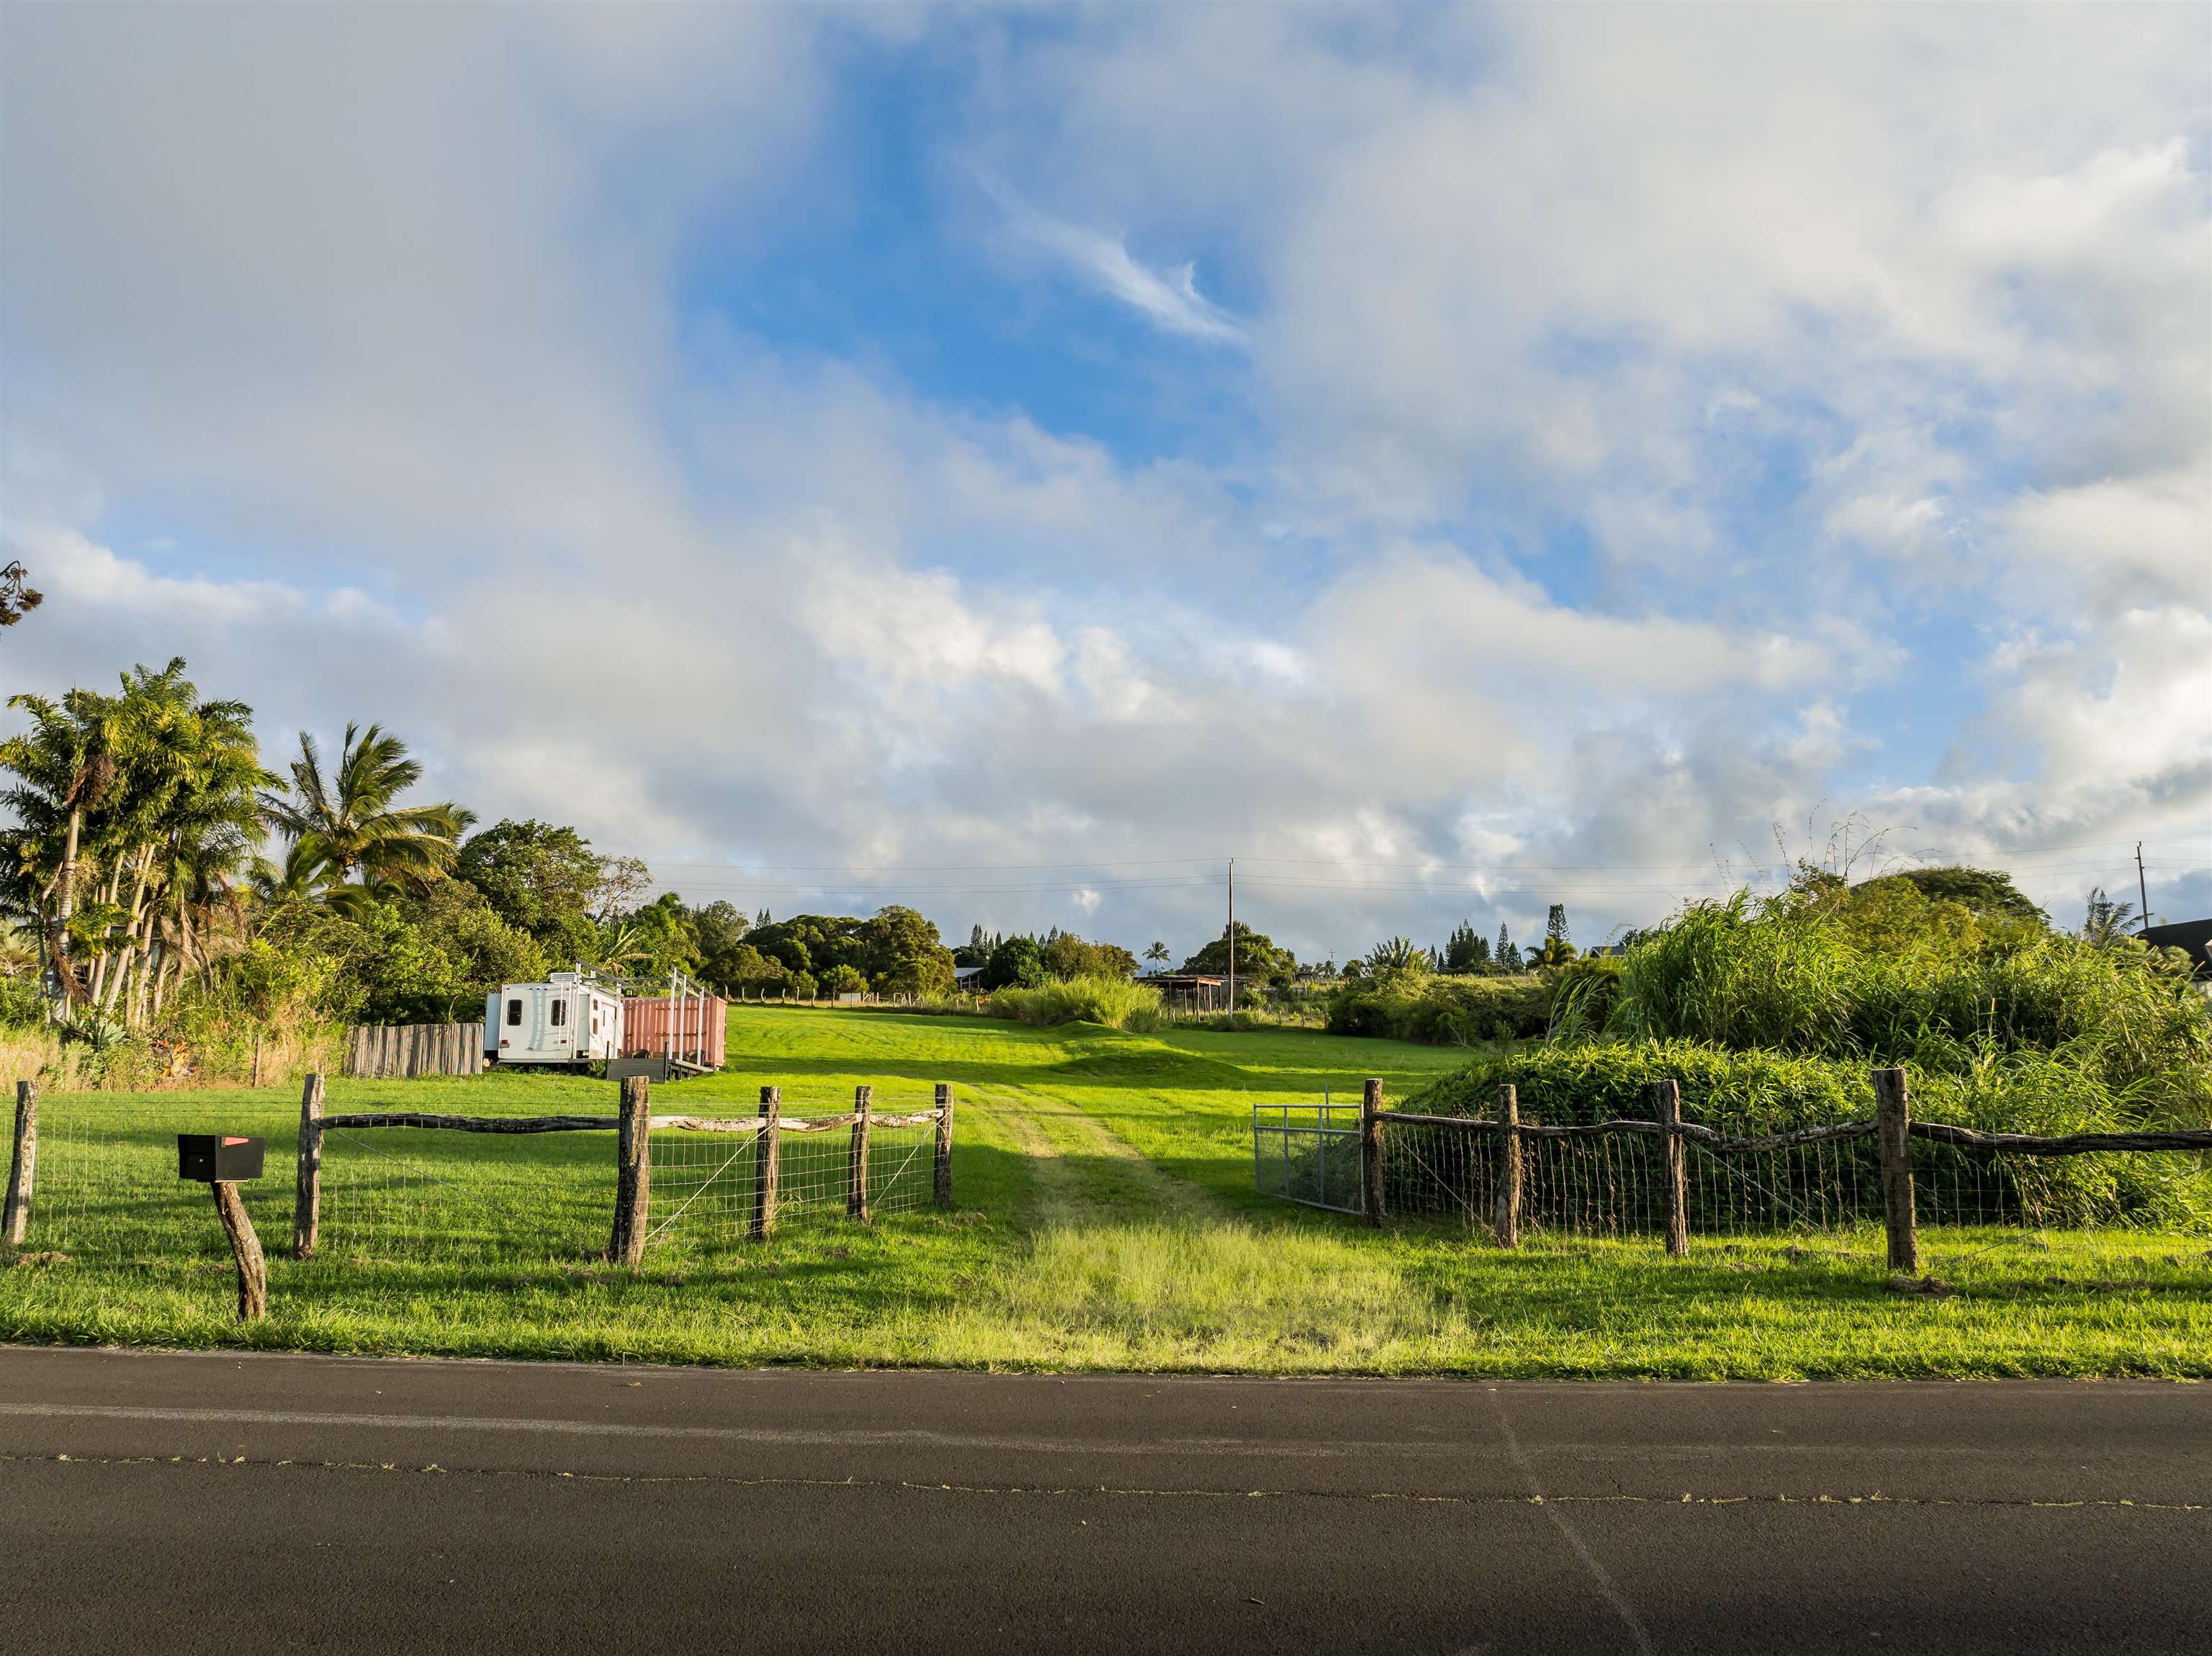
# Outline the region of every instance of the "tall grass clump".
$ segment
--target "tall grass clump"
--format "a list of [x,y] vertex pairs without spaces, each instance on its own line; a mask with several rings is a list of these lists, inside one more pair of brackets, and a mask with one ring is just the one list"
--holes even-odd
[[1841,936],[1809,908],[1781,901],[1752,906],[1748,893],[1740,892],[1724,902],[1695,904],[1631,948],[1623,967],[1609,1025],[1623,1034],[1815,1053],[1835,1052],[1846,1043],[1851,1023],[1856,961]]
[[2136,1118],[2196,1125],[2212,1121],[2212,1004],[2191,985],[2185,959],[2129,941],[2106,946],[2039,927],[1983,928],[1922,897],[1883,893],[1861,908],[1843,898],[1794,893],[1756,902],[1743,892],[1725,901],[1694,905],[1631,948],[1601,1033],[1635,1040],[1705,1041],[1732,1049],[1770,1049],[1875,1065],[1902,1064],[1960,1076],[2012,1055],[2037,1054],[2107,1092],[2111,1106]]
[[[1486,1113],[1501,1083],[1517,1086],[1523,1110],[1540,1121],[1584,1121],[1649,1115],[1650,1083],[1677,1079],[1689,1118],[1735,1133],[1754,1135],[1870,1116],[1869,1069],[1905,1067],[1916,1117],[1978,1129],[2045,1135],[2212,1124],[2212,1005],[2191,982],[2185,958],[2130,940],[2097,943],[2011,914],[1980,913],[1893,878],[1850,887],[1814,876],[1781,896],[1696,903],[1632,945],[1614,981],[1558,997],[1548,1043],[1538,1049],[1486,1054],[1407,1103],[1415,1111]],[[2116,1156],[2005,1161],[1998,1171],[2029,1210],[2069,1222],[2212,1222],[2212,1168],[2201,1156]]]
[[993,1014],[1042,1028],[1073,1022],[1090,1022],[1118,1029],[1144,1032],[1158,1028],[1163,1019],[1158,990],[1113,976],[1079,976],[1031,988],[1007,987],[994,992],[985,1009]]

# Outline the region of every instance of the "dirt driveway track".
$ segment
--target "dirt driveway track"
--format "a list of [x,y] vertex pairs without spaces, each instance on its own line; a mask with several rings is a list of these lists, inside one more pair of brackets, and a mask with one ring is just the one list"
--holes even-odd
[[0,1350],[0,1623],[9,1648],[63,1653],[207,1651],[1012,1651],[1816,1652],[2212,1652],[2212,1386],[2144,1383],[1713,1386],[770,1372],[15,1348]]

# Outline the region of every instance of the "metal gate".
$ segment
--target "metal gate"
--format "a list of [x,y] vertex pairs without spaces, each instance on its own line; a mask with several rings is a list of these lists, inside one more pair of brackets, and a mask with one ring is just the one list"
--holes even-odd
[[1252,1107],[1255,1182],[1260,1192],[1312,1206],[1354,1215],[1364,1212],[1360,1164],[1359,1131],[1359,1104],[1256,1104]]

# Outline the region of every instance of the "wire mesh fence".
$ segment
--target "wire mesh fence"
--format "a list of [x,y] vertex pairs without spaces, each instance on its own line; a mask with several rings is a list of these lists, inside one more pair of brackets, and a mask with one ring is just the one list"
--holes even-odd
[[[612,1176],[607,1134],[578,1132],[499,1140],[428,1130],[328,1130],[322,1134],[319,1253],[327,1258],[366,1260],[430,1259],[475,1263],[568,1258],[605,1242]],[[179,1179],[177,1135],[193,1132],[251,1135],[265,1140],[264,1176],[237,1186],[264,1246],[281,1250],[293,1234],[297,1109],[235,1093],[204,1099],[176,1094],[156,1105],[89,1096],[49,1097],[41,1109],[35,1186],[25,1246],[91,1261],[228,1256],[205,1185]]]
[[[222,1259],[230,1250],[205,1184],[179,1178],[179,1134],[257,1137],[264,1142],[264,1174],[234,1186],[268,1253],[290,1254],[296,1237],[312,1237],[311,1256],[334,1267],[392,1261],[523,1267],[607,1254],[620,1228],[617,1115],[443,1115],[385,1110],[329,1114],[312,1079],[314,1119],[303,1129],[302,1107],[246,1093],[164,1095],[157,1100],[62,1094],[44,1099],[34,1142],[36,1177],[22,1247],[98,1263]],[[855,1131],[858,1111],[781,1114],[772,1135],[761,1133],[757,1119],[652,1115],[635,1100],[647,1129],[649,1198],[641,1215],[647,1241],[686,1247],[717,1246],[759,1234],[761,1177],[770,1156],[769,1230],[821,1218],[876,1218],[951,1200],[950,1089],[937,1096],[896,1095],[869,1104],[865,1131]]]
[[[866,1213],[871,1217],[916,1210],[933,1204],[935,1189],[937,1121],[933,1098],[894,1095],[874,1101],[867,1129],[865,1156],[856,1162],[852,1114],[830,1115],[817,1106],[787,1106],[777,1119],[772,1151],[760,1118],[732,1118],[708,1126],[654,1121],[649,1154],[652,1213],[646,1245],[700,1248],[728,1245],[756,1235],[764,1222],[781,1227],[817,1220],[857,1216],[855,1176],[864,1180]],[[775,1164],[772,1180],[767,1167],[772,1153]],[[772,1192],[773,1216],[766,1210]]]
[[[287,1118],[281,1107],[201,1101],[186,1095],[154,1112],[133,1101],[86,1095],[50,1096],[42,1102],[37,1142],[35,1195],[30,1205],[24,1247],[30,1251],[62,1253],[83,1260],[106,1263],[228,1258],[230,1253],[204,1185],[179,1180],[177,1134],[240,1132],[274,1137]],[[240,1186],[258,1230],[289,1225],[291,1200],[289,1180],[281,1191],[266,1179]]]
[[[1723,1235],[1832,1229],[1883,1216],[1879,1166],[1869,1144],[1828,1140],[1747,1151],[1722,1149],[1686,1137],[1683,1173],[1684,1213],[1693,1234]],[[1599,1238],[1662,1234],[1667,1226],[1665,1149],[1658,1132],[1591,1132],[1553,1137],[1532,1122],[1519,1134],[1520,1184],[1516,1219],[1522,1230]],[[1391,1125],[1381,1136],[1386,1210],[1395,1216],[1459,1218],[1470,1224],[1495,1225],[1504,1144],[1493,1125],[1489,1130]]]
[[[1454,1221],[1510,1237],[1526,1231],[1580,1237],[1719,1237],[1838,1231],[1864,1225],[2040,1228],[2063,1226],[2130,1226],[2188,1230],[2212,1229],[2212,1133],[2195,1130],[2098,1135],[2086,1150],[2078,1140],[1974,1132],[1939,1124],[1898,1122],[1911,1188],[1901,1220],[1889,1201],[1877,1120],[1846,1122],[1759,1137],[1735,1137],[1688,1120],[1670,1131],[1661,1119],[1556,1125],[1516,1115],[1510,1143],[1497,1119],[1420,1117],[1378,1110],[1373,1118],[1383,1212],[1394,1219]],[[1335,1210],[1364,1213],[1359,1107],[1269,1104],[1253,1112],[1256,1186],[1263,1192]]]
[[339,1260],[429,1259],[476,1264],[523,1263],[580,1257],[605,1247],[614,1178],[607,1133],[580,1131],[503,1138],[423,1129],[333,1129],[323,1132],[319,1252]]
[[1359,1106],[1325,1102],[1319,1104],[1265,1104],[1254,1106],[1255,1172],[1257,1186],[1261,1192],[1308,1205],[1347,1213],[1362,1212],[1358,1136]]

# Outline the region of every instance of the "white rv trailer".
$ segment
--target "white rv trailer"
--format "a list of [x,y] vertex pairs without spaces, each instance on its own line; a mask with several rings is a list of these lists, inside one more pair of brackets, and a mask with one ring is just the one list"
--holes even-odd
[[509,984],[487,997],[484,1028],[487,1060],[500,1064],[580,1065],[619,1055],[623,1029],[622,1001],[618,995],[580,972],[554,972],[544,983]]

